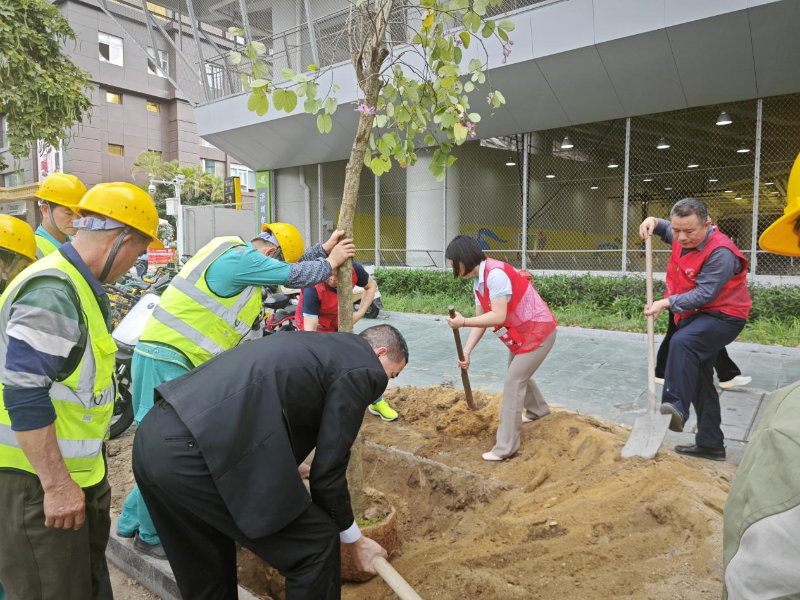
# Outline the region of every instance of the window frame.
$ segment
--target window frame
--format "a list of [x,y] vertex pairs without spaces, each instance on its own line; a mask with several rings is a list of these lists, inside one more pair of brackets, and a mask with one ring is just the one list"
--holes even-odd
[[[100,31],[98,31],[98,43],[99,47],[98,51],[100,63],[101,62],[117,66],[124,67],[124,40],[117,36]],[[113,55],[112,48],[114,48],[118,46],[119,52],[119,62],[113,61]],[[100,48],[101,45],[105,45],[109,48],[108,55],[108,60],[104,57]],[[118,40],[119,44],[111,43]],[[107,39],[104,41],[104,37]]]
[[[119,92],[109,91],[111,90],[106,90],[106,104],[112,104],[120,106],[123,104],[123,94]],[[120,100],[117,102],[115,102],[110,99],[110,96],[115,96]]]
[[[119,144],[107,143],[107,151],[109,156],[120,157],[124,158],[125,154],[124,153],[124,145]],[[112,153],[112,152],[112,147],[121,149],[119,154]]]
[[[161,103],[155,100],[146,100],[146,111],[155,114],[161,114]],[[155,106],[155,110],[151,110],[151,106]]]

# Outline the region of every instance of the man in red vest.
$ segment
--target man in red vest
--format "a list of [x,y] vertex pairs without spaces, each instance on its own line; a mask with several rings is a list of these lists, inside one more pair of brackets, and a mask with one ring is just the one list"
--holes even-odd
[[[295,325],[300,331],[333,332],[338,332],[338,307],[337,274],[335,269],[331,276],[325,281],[313,287],[303,289],[298,300],[295,318]],[[354,285],[364,288],[359,309],[354,315],[353,324],[357,323],[364,315],[372,303],[378,286],[360,263],[353,261],[353,268],[352,279]],[[368,407],[369,412],[385,421],[393,421],[397,419],[398,414],[382,396]]]
[[667,288],[665,298],[645,307],[645,315],[657,317],[663,309],[668,309],[678,328],[671,340],[662,397],[661,413],[671,415],[670,430],[681,432],[689,415],[690,405],[694,405],[698,421],[695,445],[674,447],[679,454],[723,461],[726,455],[722,430],[719,397],[713,382],[713,368],[718,352],[735,339],[744,327],[752,303],[747,287],[747,261],[735,244],[708,220],[707,206],[702,200],[685,198],[673,205],[670,222],[648,216],[639,227],[643,240],[655,233],[665,242],[671,244],[672,250],[666,276]]

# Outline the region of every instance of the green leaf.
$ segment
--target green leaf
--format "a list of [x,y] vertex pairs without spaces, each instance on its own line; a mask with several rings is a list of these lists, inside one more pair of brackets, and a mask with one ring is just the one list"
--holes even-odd
[[453,127],[453,134],[455,141],[459,144],[463,143],[466,139],[469,132],[465,126],[460,123],[456,123]]
[[237,51],[231,50],[229,56],[231,61],[233,65],[238,65],[240,64],[242,59],[242,55],[241,53]]
[[386,133],[381,136],[381,140],[383,141],[390,150],[396,147],[399,141],[396,136],[395,132],[389,132],[391,133]]
[[388,154],[390,150],[383,139],[384,138],[381,138],[377,140],[376,147],[378,152],[382,155]]
[[430,134],[426,134],[423,141],[428,146],[432,146],[436,144],[436,142],[435,138],[431,135]]
[[306,75],[302,74],[295,74],[292,78],[292,80],[299,83],[307,81]]
[[304,104],[304,112],[311,114],[316,114],[322,107],[322,101],[319,99],[307,99]]
[[341,85],[337,83],[334,83],[332,87],[332,91],[334,92],[338,92],[341,88]]
[[452,87],[455,83],[456,81],[456,77],[452,76],[448,76],[441,80],[440,84],[443,89],[448,89]]
[[308,71],[318,71],[319,69],[319,67],[315,64],[311,64],[307,66]]
[[487,0],[474,0],[473,5],[473,11],[479,15],[483,17],[486,13]]
[[372,155],[371,157],[371,153],[369,149],[368,148],[365,152],[364,159],[364,166],[371,169],[371,164],[370,166]]
[[446,161],[445,166],[449,168],[450,167],[456,162],[457,158],[456,156],[450,155],[449,155]]
[[[308,83],[304,82],[298,85],[295,89],[297,95],[301,97],[306,96],[307,84]],[[309,95],[309,98],[314,99],[310,97]]]
[[505,30],[501,29],[498,29],[498,33],[501,39],[506,43],[509,39],[508,35]]
[[313,82],[308,82],[306,85],[306,94],[308,98],[315,98],[318,90],[317,84]]
[[499,24],[499,28],[507,32],[513,31],[515,28],[515,22],[509,19],[503,19]]
[[471,81],[467,81],[464,85],[464,91],[468,93],[472,92],[474,89],[474,85]]
[[285,93],[284,105],[284,109],[286,113],[290,113],[296,108],[298,100],[297,94],[292,90],[286,90]]
[[374,157],[370,162],[370,168],[376,176],[381,176],[385,172],[384,167],[384,162],[378,157]]
[[481,115],[477,113],[469,113],[468,115],[468,119],[474,123],[478,123],[481,119]]
[[375,123],[377,127],[382,128],[386,126],[388,119],[387,115],[382,114],[380,114],[376,116]]
[[320,114],[317,118],[317,126],[319,131],[323,134],[330,133],[332,129],[332,119],[330,115],[324,114]]
[[463,54],[461,48],[457,47],[456,46],[453,50],[454,58],[455,59],[453,59],[456,64],[460,64],[462,60],[463,56]]
[[495,108],[499,108],[503,104],[505,104],[505,99],[501,92],[496,89],[492,94],[492,104]]
[[255,50],[256,52],[259,56],[265,54],[266,54],[266,47],[264,43],[256,41],[251,41],[250,44]]
[[270,74],[269,67],[264,63],[260,61],[255,61],[252,66],[252,70],[253,76],[257,78],[268,79],[270,78]]
[[242,29],[237,27],[228,27],[228,32],[233,36],[241,37],[245,36],[246,32]]
[[290,80],[294,78],[295,77],[295,73],[292,69],[288,68],[283,68],[281,72],[282,78],[286,80]]
[[471,36],[469,32],[467,31],[463,31],[459,34],[459,38],[460,38],[465,49],[468,49],[470,45],[471,41]]
[[331,115],[335,113],[338,107],[338,104],[335,98],[328,97],[324,102],[324,108],[326,113]]
[[261,79],[254,79],[256,80],[252,80],[249,84],[251,88],[260,88],[265,86],[269,83],[267,80]]
[[273,102],[274,107],[278,110],[283,110],[284,106],[286,90],[279,88],[274,91],[272,96]]
[[269,105],[269,101],[265,94],[254,92],[250,97],[248,101],[248,109],[255,112],[259,116],[263,116],[268,111]]
[[469,0],[451,0],[448,7],[448,11],[463,11],[469,9]]
[[468,66],[468,70],[470,73],[482,70],[482,64],[481,60],[477,58],[470,59]]
[[245,73],[240,73],[240,77],[242,84],[243,90],[246,91],[250,91],[250,87],[249,82],[250,81],[249,76]]
[[495,32],[495,21],[489,20],[484,23],[484,26],[482,31],[482,35],[485,39],[489,37]]

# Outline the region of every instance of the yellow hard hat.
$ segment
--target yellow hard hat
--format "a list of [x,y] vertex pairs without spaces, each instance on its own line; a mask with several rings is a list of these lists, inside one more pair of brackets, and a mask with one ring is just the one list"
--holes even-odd
[[39,186],[38,190],[34,195],[39,199],[72,208],[77,205],[87,190],[84,184],[75,175],[60,173],[53,173],[46,178]]
[[787,190],[787,205],[784,211],[784,215],[778,219],[767,228],[760,237],[759,244],[762,249],[779,255],[800,256],[800,230],[796,226],[800,217],[800,154],[799,154],[790,173]]
[[0,249],[11,251],[23,256],[33,262],[36,260],[36,243],[34,233],[31,227],[26,222],[9,215],[0,215]]
[[93,213],[116,220],[135,229],[151,238],[150,248],[159,249],[164,247],[158,236],[158,214],[152,197],[142,189],[132,184],[123,182],[97,184],[84,195],[80,202],[72,209],[79,215],[86,213]]
[[274,235],[278,242],[284,258],[287,263],[293,263],[298,261],[303,255],[305,251],[304,243],[301,235],[297,228],[289,223],[279,223],[262,224],[262,232],[269,231]]

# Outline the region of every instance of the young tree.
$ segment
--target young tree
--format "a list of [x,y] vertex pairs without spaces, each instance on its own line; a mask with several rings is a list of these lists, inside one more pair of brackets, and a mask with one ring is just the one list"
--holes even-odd
[[[474,137],[482,115],[470,110],[470,98],[477,86],[487,83],[488,52],[483,40],[496,37],[503,45],[503,63],[510,53],[513,42],[508,38],[515,25],[511,20],[496,21],[488,17],[488,9],[501,7],[502,0],[420,0],[416,2],[388,0],[351,0],[346,36],[362,99],[356,109],[359,113],[358,125],[347,166],[338,226],[351,236],[362,168],[367,165],[377,177],[390,170],[393,161],[404,167],[416,164],[418,146],[435,147],[429,169],[439,180],[456,160],[451,149]],[[248,108],[262,117],[269,110],[270,100],[275,109],[291,113],[304,97],[303,111],[317,116],[317,127],[323,135],[332,129],[332,116],[339,107],[336,84],[320,95],[318,81],[322,73],[317,65],[309,65],[307,73],[296,73],[290,69],[283,69],[280,84],[261,57],[266,54],[265,44],[248,39],[245,47],[232,50],[229,58],[235,65],[247,61],[242,83],[249,95]],[[339,331],[352,332],[351,267],[349,261],[339,269]],[[390,21],[397,16],[397,11],[403,11],[415,20],[410,41],[389,43],[387,33]],[[352,492],[361,489],[360,457],[361,445],[357,439],[348,473],[354,509],[364,505],[360,494]],[[502,92],[489,88],[486,100],[495,110],[505,102]],[[235,36],[245,36],[243,29],[231,28],[229,32]]]
[[[3,0],[0,5],[0,115],[5,115],[7,122],[9,153],[16,159],[29,156],[31,145],[40,140],[53,147],[58,147],[59,141],[72,137],[71,128],[90,116],[91,107],[89,73],[82,71],[62,52],[61,43],[76,42],[74,32],[56,6],[45,0]],[[5,161],[0,156],[0,170],[7,168]]]

